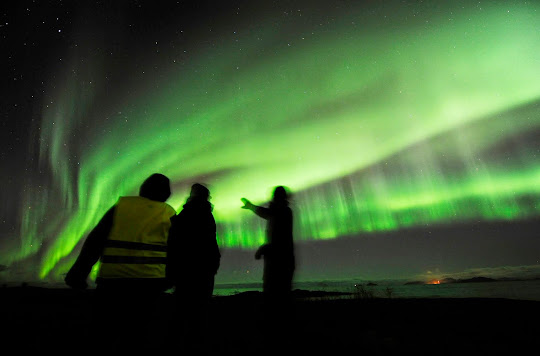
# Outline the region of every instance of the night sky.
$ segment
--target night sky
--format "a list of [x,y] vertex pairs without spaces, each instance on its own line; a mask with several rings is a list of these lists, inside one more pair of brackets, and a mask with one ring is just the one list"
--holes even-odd
[[264,205],[276,185],[285,185],[294,193],[295,237],[298,261],[297,280],[422,278],[487,275],[531,277],[540,270],[540,4],[533,1],[164,1],[36,1],[3,2],[0,21],[2,87],[0,156],[1,174],[0,279],[58,281],[73,263],[87,234],[121,195],[134,195],[145,178],[156,171],[170,177],[174,194],[168,202],[179,211],[194,181],[209,185],[223,258],[217,282],[260,282],[262,263],[253,259],[254,249],[264,241],[264,222],[240,208],[242,196]]

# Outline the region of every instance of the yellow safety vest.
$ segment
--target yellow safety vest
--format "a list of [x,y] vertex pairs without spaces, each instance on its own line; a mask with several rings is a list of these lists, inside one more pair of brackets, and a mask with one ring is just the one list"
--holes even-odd
[[97,278],[110,279],[118,279],[165,278],[166,256],[166,251],[168,234],[171,223],[170,218],[176,214],[175,210],[168,204],[136,196],[120,198],[115,208],[113,224],[103,253]]

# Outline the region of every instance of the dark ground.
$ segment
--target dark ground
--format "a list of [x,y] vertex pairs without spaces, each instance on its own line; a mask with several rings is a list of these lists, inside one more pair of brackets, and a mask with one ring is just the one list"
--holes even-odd
[[[349,297],[337,299],[311,292],[297,291],[292,312],[277,327],[277,339],[268,341],[265,331],[265,316],[261,312],[261,297],[259,292],[250,292],[228,297],[214,297],[210,309],[209,326],[212,332],[204,344],[205,350],[214,355],[269,354],[283,354],[289,350],[292,354],[311,355],[317,354],[392,355],[418,354],[435,355],[534,355],[540,350],[540,302],[500,299],[390,299],[382,298],[362,299]],[[0,288],[2,334],[0,339],[3,350],[12,350],[26,354],[33,351],[67,354],[96,354],[92,347],[97,347],[100,353],[109,354],[107,347],[99,346],[101,328],[90,327],[92,316],[91,302],[94,296],[94,290],[82,291],[28,287]],[[145,343],[139,338],[133,341],[139,354],[195,354],[192,352],[180,352],[180,338],[166,334],[172,299],[170,295],[163,295],[153,319],[150,340]]]

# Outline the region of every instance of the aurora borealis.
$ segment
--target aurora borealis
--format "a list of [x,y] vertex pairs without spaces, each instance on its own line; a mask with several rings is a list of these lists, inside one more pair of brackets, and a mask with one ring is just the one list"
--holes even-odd
[[355,235],[359,239],[374,232],[478,221],[516,221],[540,216],[540,55],[540,4],[524,1],[464,2],[344,2],[331,5],[319,2],[257,6],[243,2],[208,14],[199,6],[192,22],[189,14],[145,21],[145,14],[126,5],[110,5],[108,16],[96,5],[72,14],[69,28],[50,30],[63,39],[48,55],[56,59],[39,72],[45,84],[27,122],[28,146],[15,148],[28,154],[26,174],[9,178],[20,182],[16,238],[3,239],[0,264],[25,266],[42,279],[58,279],[72,263],[84,238],[120,195],[136,194],[142,181],[153,172],[165,173],[174,184],[170,205],[179,210],[193,182],[209,183],[221,248],[255,249],[264,239],[264,224],[240,209],[242,196],[262,205],[275,185],[286,185],[293,191],[297,216],[295,238],[301,243]]

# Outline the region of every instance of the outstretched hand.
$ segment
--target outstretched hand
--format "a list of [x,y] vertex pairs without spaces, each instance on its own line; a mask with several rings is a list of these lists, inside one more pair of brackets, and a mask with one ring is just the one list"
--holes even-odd
[[241,198],[241,200],[244,204],[245,205],[240,208],[244,209],[252,209],[253,205],[249,200],[245,198]]

